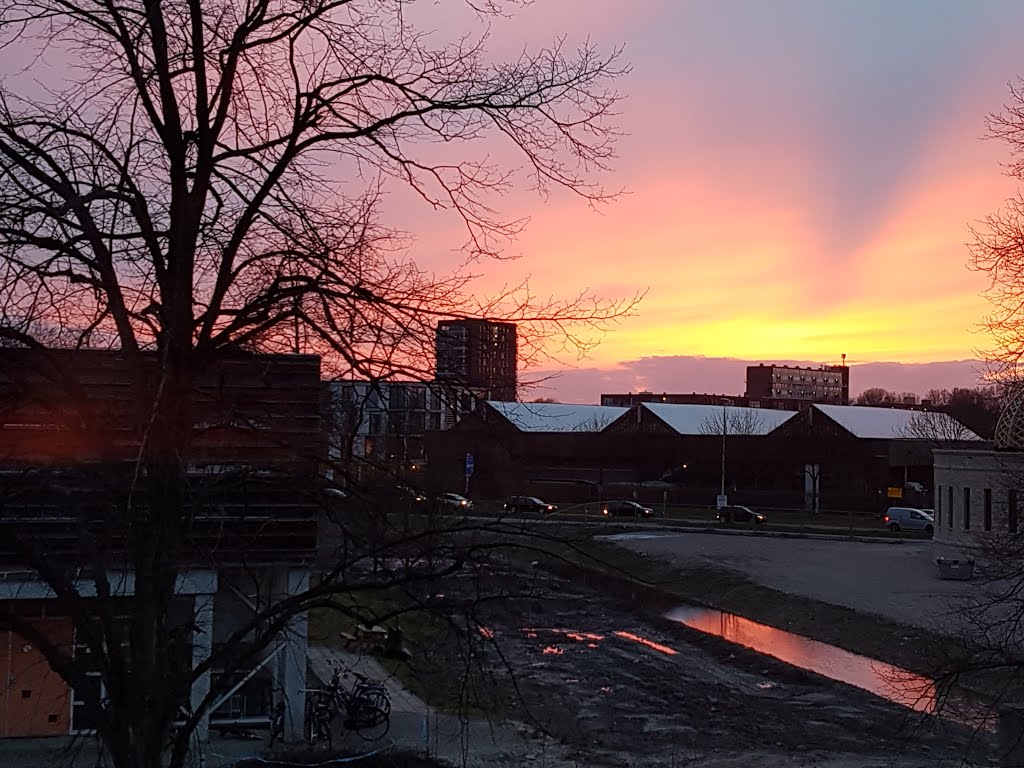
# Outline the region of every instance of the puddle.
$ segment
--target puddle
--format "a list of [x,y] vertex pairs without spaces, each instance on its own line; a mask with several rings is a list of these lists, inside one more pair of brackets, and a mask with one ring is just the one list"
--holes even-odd
[[588,648],[596,648],[598,643],[604,639],[604,635],[588,632],[559,628],[542,628],[524,627],[521,630],[527,638],[537,638],[539,632],[549,633],[561,636],[569,640],[579,643],[585,643]]
[[673,656],[677,655],[677,651],[670,647],[653,641],[630,632],[621,631],[617,631],[612,634],[618,637],[631,641],[652,649],[669,656]]
[[865,690],[916,711],[931,713],[935,711],[935,686],[931,680],[891,665],[798,635],[771,627],[731,614],[716,610],[694,607],[679,607],[666,614],[667,618],[699,631],[717,636],[790,664]]

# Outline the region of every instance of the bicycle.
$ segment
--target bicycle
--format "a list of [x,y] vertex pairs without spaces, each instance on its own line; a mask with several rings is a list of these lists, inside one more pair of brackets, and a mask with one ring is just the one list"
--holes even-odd
[[[379,683],[370,681],[366,676],[337,667],[332,675],[328,688],[311,690],[306,702],[305,733],[307,742],[312,745],[323,740],[332,745],[331,725],[339,715],[343,715],[342,726],[347,730],[355,731],[361,738],[370,741],[382,738],[389,731],[391,706],[390,696],[385,686]],[[346,689],[341,681],[350,673],[356,680],[351,689]]]

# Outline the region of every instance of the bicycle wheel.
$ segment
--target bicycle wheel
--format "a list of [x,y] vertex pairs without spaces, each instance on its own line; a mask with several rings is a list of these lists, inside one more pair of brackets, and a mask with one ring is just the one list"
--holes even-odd
[[381,686],[369,686],[361,691],[355,702],[355,711],[351,719],[352,727],[361,738],[368,741],[375,741],[384,737],[389,730],[390,724],[391,702],[387,690]]
[[326,741],[329,746],[332,742],[330,725],[334,715],[334,711],[328,696],[322,693],[318,693],[307,699],[306,708],[306,717],[304,725],[304,730],[307,742],[311,745],[321,741]]

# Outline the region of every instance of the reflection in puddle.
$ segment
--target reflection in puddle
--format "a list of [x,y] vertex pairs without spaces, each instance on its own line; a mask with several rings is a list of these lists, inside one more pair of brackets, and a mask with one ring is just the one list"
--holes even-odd
[[899,668],[811,639],[751,621],[742,617],[716,610],[694,607],[681,607],[668,612],[667,618],[702,632],[720,637],[787,663],[860,688],[914,710],[931,713],[935,708],[935,687],[932,681]]
[[613,634],[621,638],[630,640],[667,655],[673,656],[678,653],[670,647],[663,645],[629,632],[621,631],[617,631]]
[[604,640],[604,635],[580,631],[558,628],[534,628],[526,627],[521,629],[527,638],[536,638],[540,632],[550,633],[562,636],[578,643],[585,643],[588,648],[598,648],[597,642]]
[[543,648],[543,654],[548,655],[563,655],[565,650],[557,646],[552,646],[550,645]]

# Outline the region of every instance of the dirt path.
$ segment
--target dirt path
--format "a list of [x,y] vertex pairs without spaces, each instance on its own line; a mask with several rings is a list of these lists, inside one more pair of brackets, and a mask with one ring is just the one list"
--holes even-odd
[[[667,621],[651,618],[644,604],[627,604],[555,576],[543,575],[541,597],[487,604],[475,612],[486,641],[480,652],[483,665],[494,676],[495,686],[508,686],[513,679],[523,694],[523,705],[510,708],[509,716],[533,722],[568,748],[565,764],[621,766],[746,765],[934,765],[946,759],[956,762],[967,754],[970,733],[932,718],[908,715],[907,711],[864,692],[821,678]],[[488,575],[512,591],[537,588],[538,576],[509,570]],[[471,582],[453,579],[446,587],[449,592],[478,588],[480,575]]]

